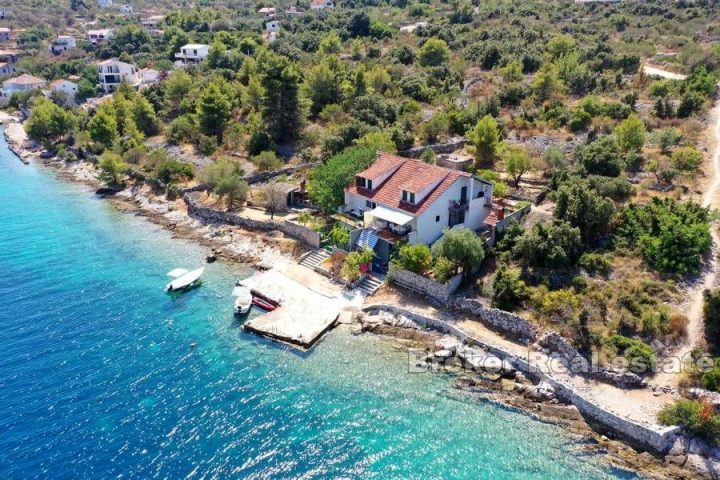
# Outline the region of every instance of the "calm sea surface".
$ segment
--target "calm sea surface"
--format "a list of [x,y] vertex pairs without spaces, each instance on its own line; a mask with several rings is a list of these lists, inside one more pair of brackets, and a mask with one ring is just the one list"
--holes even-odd
[[603,466],[597,458],[580,453],[578,444],[566,438],[560,429],[540,423],[516,412],[476,400],[453,390],[449,376],[407,373],[407,356],[378,338],[353,336],[342,328],[333,332],[309,354],[299,354],[243,332],[231,312],[233,278],[251,273],[218,263],[207,266],[204,286],[176,299],[164,294],[165,273],[175,267],[194,267],[203,264],[203,251],[134,216],[118,212],[82,187],[61,182],[48,170],[23,164],[0,142],[0,478],[331,478],[461,478],[530,479],[629,478]]

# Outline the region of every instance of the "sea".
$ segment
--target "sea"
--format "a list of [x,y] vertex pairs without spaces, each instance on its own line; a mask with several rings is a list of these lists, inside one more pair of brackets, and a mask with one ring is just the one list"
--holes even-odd
[[354,334],[347,326],[331,332],[309,352],[302,353],[242,331],[242,320],[233,317],[231,292],[235,279],[252,275],[250,268],[218,262],[207,265],[202,287],[178,296],[165,294],[166,272],[178,267],[195,268],[204,264],[206,251],[135,215],[121,212],[86,187],[60,180],[54,171],[38,164],[24,165],[10,150],[0,134],[0,479],[208,478],[483,479],[591,479],[636,478],[633,473],[609,467],[601,455],[587,453],[583,441],[519,411],[476,398],[454,388],[451,373],[413,373],[407,351],[382,338]]

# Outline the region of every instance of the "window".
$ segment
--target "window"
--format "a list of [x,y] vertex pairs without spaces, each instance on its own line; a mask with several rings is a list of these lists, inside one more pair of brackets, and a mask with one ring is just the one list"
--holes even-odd
[[438,223],[440,221],[440,217],[438,214],[435,218],[436,223]]
[[359,179],[359,186],[362,188],[369,189],[367,190],[372,190],[372,180],[367,179],[363,177],[358,177]]
[[366,207],[372,209],[376,208],[376,203],[369,200],[366,200]]
[[415,203],[415,193],[403,190],[402,193],[402,201],[413,204]]

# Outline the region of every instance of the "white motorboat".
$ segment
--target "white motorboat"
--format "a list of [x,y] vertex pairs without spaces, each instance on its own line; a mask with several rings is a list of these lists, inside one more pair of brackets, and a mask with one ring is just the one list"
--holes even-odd
[[165,288],[167,292],[175,292],[189,289],[199,285],[200,283],[200,278],[204,272],[204,268],[200,268],[195,270],[189,271],[181,268],[177,268],[167,273],[168,276],[174,280],[167,284]]
[[252,305],[253,301],[253,297],[250,288],[242,285],[239,285],[234,288],[232,293],[235,298],[234,305],[234,312],[237,314],[246,314],[250,309]]

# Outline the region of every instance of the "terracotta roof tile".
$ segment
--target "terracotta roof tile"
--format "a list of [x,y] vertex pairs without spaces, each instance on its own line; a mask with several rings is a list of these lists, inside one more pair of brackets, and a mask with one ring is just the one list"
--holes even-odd
[[[374,202],[392,208],[404,211],[414,215],[419,215],[423,212],[459,178],[465,176],[469,178],[470,174],[425,163],[419,160],[406,158],[381,152],[379,152],[376,161],[367,169],[357,175],[367,178],[375,178],[395,168],[397,169],[382,184],[375,187],[372,191],[353,185],[347,188],[348,192],[357,193],[370,199]],[[402,191],[405,190],[417,193],[434,184],[437,184],[428,195],[418,203],[412,204],[402,201]]]
[[7,85],[29,85],[40,84],[45,83],[45,80],[28,74],[24,74],[17,77],[7,80],[3,83]]

